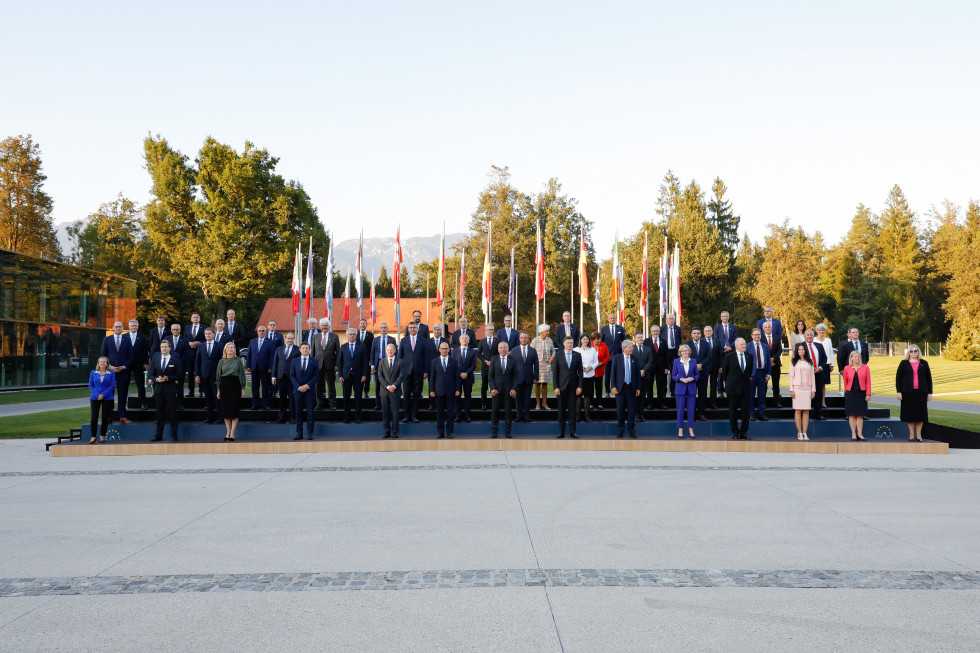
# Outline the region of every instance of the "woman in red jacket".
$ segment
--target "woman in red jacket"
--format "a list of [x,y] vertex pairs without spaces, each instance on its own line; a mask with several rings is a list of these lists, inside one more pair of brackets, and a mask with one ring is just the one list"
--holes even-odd
[[871,389],[870,368],[861,362],[861,354],[857,351],[852,351],[849,357],[848,364],[843,368],[842,373],[844,378],[845,398],[845,412],[848,418],[852,434],[852,440],[866,440],[863,436],[863,423],[866,406],[871,396]]

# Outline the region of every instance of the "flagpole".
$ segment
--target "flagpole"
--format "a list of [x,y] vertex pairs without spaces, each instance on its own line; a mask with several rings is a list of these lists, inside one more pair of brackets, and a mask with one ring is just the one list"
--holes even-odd
[[426,272],[426,324],[428,325],[430,323],[429,296],[430,298],[429,289],[429,274],[430,273]]
[[[570,309],[571,317],[574,318],[574,271],[570,271]],[[573,346],[577,346],[580,344],[575,342]]]
[[455,322],[458,326],[459,318],[458,310],[460,305],[459,300],[460,292],[459,294],[458,272],[454,276],[454,284],[456,292],[456,302],[454,308],[454,313],[456,313],[456,317]]

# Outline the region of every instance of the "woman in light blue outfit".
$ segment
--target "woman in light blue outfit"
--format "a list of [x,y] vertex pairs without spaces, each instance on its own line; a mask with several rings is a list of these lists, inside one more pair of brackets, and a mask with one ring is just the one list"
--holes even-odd
[[109,369],[109,359],[104,356],[98,359],[96,369],[90,372],[89,382],[91,413],[91,435],[90,444],[95,444],[97,429],[99,422],[99,413],[101,410],[101,442],[105,442],[109,423],[114,403],[114,393],[116,382],[115,373]]

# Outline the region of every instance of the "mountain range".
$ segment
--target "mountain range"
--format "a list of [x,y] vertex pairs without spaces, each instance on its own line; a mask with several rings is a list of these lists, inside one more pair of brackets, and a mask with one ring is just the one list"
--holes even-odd
[[[390,276],[392,272],[395,243],[395,238],[366,238],[363,245],[363,258],[362,267],[365,275],[370,279],[372,269],[377,277],[383,264]],[[440,234],[426,237],[401,238],[405,266],[410,272],[416,264],[437,258],[439,254]],[[336,242],[334,247],[335,269],[341,274],[345,274],[348,264],[353,272],[356,262],[357,238]],[[467,237],[464,233],[446,234],[446,243],[447,257],[452,255],[451,246]]]

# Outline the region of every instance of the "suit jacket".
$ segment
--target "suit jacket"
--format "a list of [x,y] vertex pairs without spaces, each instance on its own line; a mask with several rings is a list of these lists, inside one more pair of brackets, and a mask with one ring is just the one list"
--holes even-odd
[[[311,347],[311,352],[315,351],[314,350],[314,344],[313,340],[321,333],[319,329],[314,330],[303,330],[302,340],[296,344],[302,344],[302,342],[307,342]],[[311,333],[313,337],[311,338]]]
[[672,351],[676,351],[682,343],[681,336],[681,328],[676,324],[670,327],[664,325],[660,326],[661,342],[664,348],[667,349],[669,340],[667,331],[669,330],[673,331],[673,347]]
[[583,366],[581,356],[578,352],[572,351],[571,362],[571,367],[566,363],[566,353],[563,348],[560,350],[556,350],[555,354],[553,367],[554,373],[554,387],[564,392],[569,392],[582,387],[583,381]]
[[[440,336],[438,339],[434,338],[430,338],[426,340],[426,344],[428,352],[427,354],[429,362],[440,356],[439,351],[439,346],[444,342],[448,344],[450,342],[447,338]],[[452,348],[450,345],[450,352]]]
[[850,390],[853,377],[856,372],[860,384],[867,396],[871,396],[871,386],[870,369],[868,365],[862,364],[855,373],[853,366],[847,365],[841,368],[841,373],[844,380],[844,387],[845,391]]
[[500,328],[497,333],[497,338],[502,341],[506,341],[512,351],[520,343],[520,331],[512,327],[510,330],[510,338],[507,337],[505,328]]
[[396,344],[396,358],[397,356],[397,347],[398,343],[396,337],[390,334],[384,336],[380,335],[373,337],[370,350],[370,360],[372,366],[376,366],[378,361],[387,356],[385,349],[388,344]]
[[116,383],[115,373],[110,370],[107,371],[103,379],[100,382],[100,376],[97,370],[91,370],[89,380],[90,400],[98,401],[99,395],[103,395],[103,400],[110,400],[114,399],[114,391]]
[[[451,345],[454,349],[460,346],[460,338],[463,333],[459,328],[451,334]],[[473,329],[467,328],[464,333],[469,336],[469,347],[475,349],[477,344],[475,332]]]
[[163,327],[162,336],[159,327],[155,327],[149,332],[148,339],[149,354],[151,355],[159,352],[159,343],[170,335],[169,328]]
[[186,325],[184,329],[183,336],[185,338],[190,342],[205,342],[204,329],[207,327],[203,324],[198,324],[197,336],[193,336],[193,325]]
[[327,336],[326,346],[323,345],[322,332],[314,336],[314,345],[312,354],[318,360],[320,370],[332,370],[337,367],[337,362],[340,345],[338,335],[330,331]]
[[[389,366],[388,361],[386,357],[377,362],[377,367],[380,391],[381,393],[388,394],[396,397],[400,397],[402,392],[401,388],[403,380],[402,370],[403,362],[396,356],[393,360],[393,364]],[[395,386],[395,391],[390,393],[386,390],[389,385]]]
[[488,390],[498,390],[498,393],[507,394],[522,382],[523,378],[521,374],[520,366],[511,354],[508,358],[506,370],[503,369],[500,355],[496,355],[491,360],[489,365],[488,380]]
[[[772,335],[774,339],[782,340],[783,334],[783,328],[779,319],[772,318]],[[764,318],[757,321],[757,327],[763,334],[763,338],[765,336],[763,325],[767,320]]]
[[370,329],[366,329],[362,341],[360,329],[358,331],[356,337],[355,335],[357,341],[362,343],[365,347],[366,356],[369,356],[369,366],[370,364],[370,354],[373,350],[373,341],[375,336]]
[[248,341],[246,337],[242,323],[236,321],[233,325],[226,323],[226,329],[236,346],[236,352],[238,352],[247,345]]
[[[227,331],[223,331],[219,332],[215,329],[214,336],[214,342],[223,350],[224,347],[228,342],[232,342],[231,338]],[[237,353],[237,346],[236,351]]]
[[[162,365],[162,354],[158,352],[153,356],[148,373],[150,378],[153,382],[153,392],[154,396],[161,394],[179,394],[179,382],[184,373],[183,365],[179,356],[175,356],[172,352],[170,353],[165,370]],[[159,376],[167,377],[166,382],[156,382]]]
[[295,391],[304,385],[310,386],[307,392],[315,392],[319,369],[314,357],[309,357],[305,373],[302,368],[302,357],[298,356],[290,362],[289,373],[289,378]]
[[[600,336],[601,342],[607,346],[611,357],[621,353],[621,344],[625,338],[625,330],[621,325],[615,324],[616,325],[605,324],[600,331]],[[556,346],[557,351],[563,350],[563,343],[559,342]]]
[[[781,368],[781,357],[783,352],[783,348],[781,338],[777,338],[774,332],[772,335],[772,345],[770,348],[770,356],[772,359],[772,368]],[[760,340],[764,343],[767,341],[767,337],[764,331]]]
[[559,349],[564,349],[563,343],[566,336],[571,335],[573,340],[575,348],[580,346],[580,331],[578,326],[571,322],[567,330],[563,322],[557,326],[556,333],[556,342]]
[[[812,349],[816,352],[816,357],[813,361],[814,368],[818,367],[822,368],[821,372],[815,374],[817,384],[826,384],[830,382],[830,367],[828,363],[826,351],[823,345],[814,340],[812,344]],[[804,342],[805,345],[810,349],[810,345]]]
[[806,363],[806,361],[802,359],[795,364],[790,363],[790,390],[795,391],[810,392],[816,390],[816,376],[814,372],[814,366]]
[[717,337],[713,335],[710,339],[710,345],[707,338],[702,338],[702,343],[708,347],[708,356],[702,371],[706,373],[710,371],[716,371],[721,367],[722,351],[723,351],[722,344]]
[[645,373],[644,376],[647,380],[651,378],[653,367],[653,350],[649,347],[642,343],[636,343],[633,350],[633,355],[636,359],[640,370]]
[[430,393],[435,392],[436,396],[455,396],[456,392],[460,391],[461,384],[461,380],[459,376],[459,370],[455,359],[451,356],[447,356],[447,366],[446,371],[443,371],[441,355],[431,361],[429,371],[428,384]]
[[538,378],[539,372],[539,361],[536,349],[529,344],[527,347],[527,352],[526,362],[521,349],[520,343],[515,349],[511,350],[510,357],[518,362],[521,367],[522,379],[522,383],[527,384],[532,383]]
[[212,347],[211,356],[208,355],[207,346],[207,342],[200,345],[197,350],[194,359],[194,376],[203,379],[213,379],[218,363],[222,357],[222,347],[212,341]]
[[415,375],[421,376],[428,373],[428,347],[424,338],[416,337],[416,345],[413,352],[411,345],[411,336],[402,337],[399,347],[398,356],[403,362],[402,369],[402,373],[404,377]]
[[285,341],[284,336],[277,331],[267,334],[266,339],[271,342],[275,345],[274,349],[278,349],[278,347],[284,345]]
[[174,343],[174,337],[169,335],[164,339],[171,343],[171,355],[176,355],[180,358],[185,370],[189,371],[188,363],[192,361],[193,350],[189,346],[189,341],[181,335],[177,340],[176,346]]
[[481,339],[478,344],[478,349],[480,358],[483,363],[483,369],[486,370],[490,363],[493,357],[499,355],[498,348],[500,340],[493,336],[492,344],[488,342],[488,338]]
[[[846,340],[838,346],[836,357],[838,370],[843,371],[843,368],[849,364],[849,355],[855,350],[853,342],[849,340]],[[869,359],[869,350],[866,342],[859,339],[861,351],[861,357],[862,363],[867,364]]]
[[[420,322],[418,325],[417,336],[427,339],[429,338],[429,329],[428,325]],[[405,332],[404,336],[409,336],[409,327],[410,326],[406,325]]]
[[353,345],[354,349],[351,353],[351,343],[346,342],[340,345],[338,360],[337,364],[338,370],[338,377],[345,379],[350,378],[359,381],[362,376],[368,376],[370,369],[368,348],[356,339]]
[[[622,392],[625,382],[626,372],[625,355],[622,353],[612,357],[610,368],[610,387],[616,387],[617,393]],[[630,373],[630,379],[634,392],[640,388],[641,381],[639,361],[635,355],[631,355],[629,363]]]
[[721,374],[725,381],[726,394],[747,394],[750,390],[750,381],[754,365],[754,359],[747,347],[745,354],[745,371],[743,372],[741,368],[738,356],[738,352],[734,350],[725,355],[722,361],[721,370]]
[[711,351],[704,339],[703,338],[695,345],[694,339],[690,340],[685,343],[691,348],[691,358],[702,365],[701,373],[706,373],[709,369],[709,361],[711,357]]
[[100,356],[106,356],[109,360],[109,364],[113,366],[123,366],[128,370],[132,367],[133,355],[132,345],[128,334],[124,334],[120,336],[120,345],[117,350],[115,343],[115,334],[105,337],[102,344]]
[[124,334],[126,338],[130,340],[133,351],[132,368],[141,367],[148,364],[150,355],[147,337],[141,333],[136,332],[135,343],[133,343],[131,333],[127,331]]
[[250,340],[246,362],[246,367],[253,372],[264,372],[272,369],[275,356],[275,347],[273,343],[267,339],[262,339],[261,349],[259,349],[259,338]]
[[[762,369],[767,376],[771,376],[772,372],[771,358],[771,354],[767,345],[764,340],[760,340],[759,347],[761,347],[762,357]],[[754,341],[750,341],[746,346],[746,351],[752,354],[755,359],[756,356],[756,345]]]
[[462,350],[459,346],[451,350],[451,355],[456,361],[458,374],[467,373],[467,379],[461,379],[462,385],[472,385],[475,379],[474,375],[478,353],[473,347],[467,347],[464,361]]
[[[671,377],[674,383],[674,394],[679,397],[688,396],[696,396],[697,392],[697,384],[700,374],[697,368],[697,362],[692,356],[689,360],[689,369],[685,375],[682,358],[674,359]],[[679,381],[680,378],[692,377],[694,381],[686,383]]]
[[[896,392],[903,393],[910,393],[915,392],[914,383],[914,374],[911,363],[907,360],[901,360],[896,371]],[[919,386],[918,391],[927,394],[933,394],[933,382],[929,365],[925,360],[920,358],[918,373]]]
[[714,326],[714,336],[720,341],[720,348],[723,355],[725,346],[732,348],[730,349],[735,352],[735,340],[739,337],[737,326],[732,323],[728,323],[728,337],[725,336],[725,325],[721,323]]
[[273,379],[279,379],[288,378],[292,360],[301,356],[300,348],[294,344],[290,349],[288,355],[286,352],[287,346],[283,345],[277,348],[273,362]]
[[653,338],[647,338],[644,342],[644,349],[649,348],[652,360],[652,369],[655,374],[658,370],[662,371],[667,369],[667,356],[666,345],[661,336],[657,340],[657,347],[655,348]]

